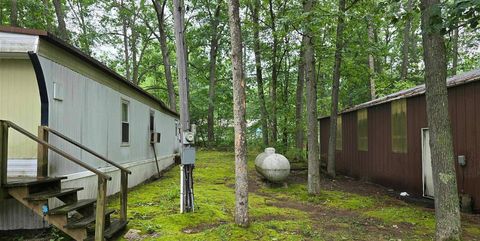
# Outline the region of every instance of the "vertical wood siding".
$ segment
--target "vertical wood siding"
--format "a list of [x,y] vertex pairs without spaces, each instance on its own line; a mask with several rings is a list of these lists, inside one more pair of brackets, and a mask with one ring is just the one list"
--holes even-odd
[[[427,128],[426,104],[424,95],[407,98],[407,153],[392,153],[391,122],[391,115],[390,102],[374,106],[368,107],[368,151],[359,151],[357,147],[357,120],[356,111],[349,112],[342,114],[343,142],[343,151],[336,151],[337,163],[337,171],[345,175],[367,180],[393,188],[398,192],[404,191],[417,196],[421,196],[423,191],[422,184],[422,165],[421,128]],[[480,181],[480,125],[480,82],[473,82],[453,87],[448,89],[449,99],[449,112],[451,117],[455,159],[459,192],[464,192],[472,195],[474,203],[474,209],[480,212],[480,189],[478,185]],[[329,122],[328,118],[322,118],[320,122],[320,136],[321,158],[325,161],[328,148],[328,130]],[[458,155],[466,155],[467,167],[461,167],[456,163]]]

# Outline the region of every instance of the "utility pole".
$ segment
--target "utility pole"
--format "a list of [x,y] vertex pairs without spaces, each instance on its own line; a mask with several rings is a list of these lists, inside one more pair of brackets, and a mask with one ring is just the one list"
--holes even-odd
[[180,213],[195,211],[194,210],[193,177],[193,173],[195,158],[195,149],[192,145],[194,142],[194,136],[195,128],[190,125],[188,102],[188,81],[187,74],[186,51],[184,34],[185,28],[184,17],[185,9],[183,0],[173,0],[174,8],[173,12],[174,20],[174,24],[176,52],[176,59],[178,75],[179,91],[180,111],[181,133],[180,133],[182,145],[181,152],[180,177]]

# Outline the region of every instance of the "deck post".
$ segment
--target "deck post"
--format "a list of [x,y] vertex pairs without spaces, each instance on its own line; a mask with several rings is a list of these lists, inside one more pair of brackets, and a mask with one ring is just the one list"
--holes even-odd
[[104,178],[99,176],[98,179],[98,192],[96,206],[96,213],[95,234],[95,241],[103,241],[104,239],[105,225],[105,213],[106,207],[107,185],[107,180]]
[[2,188],[3,184],[7,183],[7,175],[8,153],[8,124],[5,122],[0,120],[0,200],[1,200],[9,196],[7,190]]
[[128,184],[128,173],[123,171],[119,171],[121,172],[121,187],[120,206],[121,204],[120,211],[120,221],[125,222],[123,221],[127,221],[127,204]]
[[[47,177],[48,175],[48,147],[39,143],[38,142],[37,159],[37,176],[40,177]],[[43,126],[39,126],[38,129],[38,138],[48,143],[48,130]]]
[[[7,174],[8,154],[8,125],[6,122],[0,121],[0,186],[1,186],[7,182]],[[4,195],[0,195],[0,197],[2,196]]]

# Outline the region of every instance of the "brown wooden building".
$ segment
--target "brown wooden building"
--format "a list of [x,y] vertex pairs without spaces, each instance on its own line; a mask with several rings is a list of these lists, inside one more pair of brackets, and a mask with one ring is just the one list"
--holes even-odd
[[[399,192],[405,191],[415,196],[433,197],[433,182],[431,173],[431,165],[425,96],[425,86],[421,85],[407,90],[402,91],[349,108],[343,111],[338,118],[336,155],[337,163],[337,172],[349,176],[363,179],[392,188]],[[459,192],[471,195],[473,200],[473,207],[476,212],[480,212],[480,80],[480,69],[451,77],[447,80],[450,118],[451,118],[458,187]],[[320,144],[322,160],[326,160],[328,147],[329,125],[329,117],[319,118],[320,126]],[[465,156],[466,165],[459,165],[458,156]]]

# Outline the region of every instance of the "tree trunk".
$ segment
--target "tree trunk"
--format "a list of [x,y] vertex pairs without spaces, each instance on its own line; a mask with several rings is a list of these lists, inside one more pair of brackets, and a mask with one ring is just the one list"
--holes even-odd
[[11,0],[10,23],[11,26],[18,27],[18,13],[17,4],[17,0]]
[[402,55],[402,60],[400,78],[402,81],[406,79],[408,74],[409,58],[409,54],[411,42],[410,31],[411,33],[411,23],[412,19],[410,15],[412,11],[413,7],[413,1],[415,0],[408,0],[407,5],[407,16],[404,30],[403,34]]
[[233,83],[233,96],[234,118],[235,140],[235,174],[236,178],[235,193],[235,223],[243,227],[247,227],[249,224],[248,209],[248,179],[247,170],[246,147],[246,121],[245,117],[246,111],[246,100],[245,83],[243,71],[242,54],[242,44],[240,23],[239,10],[239,0],[229,0],[229,20],[231,40],[231,47]]
[[436,240],[460,240],[461,236],[461,230],[459,208],[459,203],[456,179],[450,117],[449,118],[447,88],[446,84],[447,72],[446,49],[441,29],[437,26],[442,26],[441,22],[435,14],[441,7],[439,0],[421,0],[422,24],[422,34],[424,54],[427,115],[430,138],[430,143],[433,175],[435,202],[436,230]]
[[158,23],[159,29],[159,37],[158,39],[162,53],[162,58],[163,62],[166,81],[168,96],[169,105],[171,110],[176,110],[176,99],[171,69],[169,53],[167,43],[167,36],[165,30],[165,20],[164,13],[167,0],[163,1],[161,6],[159,0],[152,0],[157,16]]
[[[130,70],[130,66],[129,61],[130,57],[129,53],[129,49],[128,32],[127,33],[128,26],[128,22],[129,22],[125,14],[119,14],[122,19],[122,29],[124,53],[125,73],[125,78],[130,81],[131,81]],[[121,0],[120,5],[119,12],[122,13],[125,9],[124,3],[123,0]]]
[[330,121],[328,153],[328,158],[327,171],[329,175],[334,179],[336,175],[335,170],[336,134],[337,125],[338,105],[339,86],[340,76],[340,72],[342,56],[343,46],[344,15],[345,13],[345,0],[339,0],[339,9],[336,36],[336,45],[334,66],[333,73],[332,96],[332,103]]
[[313,5],[313,0],[306,0],[303,7],[305,13],[308,14],[306,21],[304,38],[305,42],[305,63],[306,79],[307,121],[308,157],[308,192],[315,195],[320,193],[320,170],[319,153],[318,136],[317,103],[317,82],[315,76],[314,51],[313,46],[313,39],[312,32],[310,28],[311,17],[309,13],[312,11]]
[[254,6],[252,6],[253,29],[254,41],[254,52],[255,58],[256,76],[258,93],[260,108],[261,116],[262,134],[264,146],[268,146],[269,144],[268,115],[265,102],[264,89],[263,79],[262,75],[261,56],[261,51],[259,33],[259,19],[260,1],[254,1]]
[[215,141],[214,138],[214,107],[216,80],[216,64],[217,56],[219,41],[217,27],[218,29],[220,11],[222,3],[221,0],[216,3],[217,4],[213,18],[211,21],[211,32],[210,51],[209,55],[210,59],[209,82],[209,103],[207,121],[207,135],[209,144],[211,144]]
[[[285,59],[284,80],[283,85],[283,115],[283,124],[282,139],[282,143],[285,149],[289,148],[288,147],[288,115],[289,111],[288,98],[289,78],[289,63],[288,59],[289,58]],[[286,50],[285,49],[286,56],[289,56],[288,50],[288,46],[285,46]]]
[[271,26],[273,43],[272,50],[272,73],[271,90],[272,110],[271,114],[272,128],[272,142],[275,144],[278,138],[278,132],[277,109],[277,85],[278,73],[277,58],[278,40],[276,30],[275,15],[273,9],[273,0],[269,0],[269,8],[271,20],[272,21]]
[[296,90],[295,121],[296,119],[295,130],[295,136],[296,156],[297,160],[302,160],[303,156],[302,154],[304,146],[304,138],[303,115],[303,102],[304,96],[303,89],[304,91],[305,73],[305,38],[303,35],[300,50],[299,60],[298,67],[298,72]]
[[53,0],[53,3],[55,10],[57,18],[58,26],[59,37],[64,40],[68,42],[69,40],[68,33],[66,27],[65,20],[65,16],[61,1],[62,0]]
[[180,120],[182,127],[182,131],[186,131],[190,130],[190,123],[188,103],[189,99],[189,85],[187,73],[187,57],[185,41],[185,22],[184,18],[185,12],[184,0],[174,0],[173,17],[174,15],[174,27],[175,37],[176,53],[177,73],[179,84],[180,114]]
[[[139,75],[139,61],[137,56],[138,52],[137,45],[138,37],[138,33],[134,28],[134,26],[130,26],[132,31],[131,39],[130,44],[132,56],[132,78],[131,82],[136,85],[138,85],[139,81],[138,77]],[[133,18],[132,25],[136,22]]]
[[458,58],[458,45],[459,33],[459,29],[457,28],[455,28],[453,32],[452,43],[452,50],[453,48],[452,55],[452,75],[456,75],[457,74]]
[[372,49],[373,44],[374,46],[375,40],[373,23],[370,21],[366,24],[368,24],[368,37],[370,46],[370,52],[368,58],[369,72],[370,86],[370,90],[371,98],[372,100],[376,98],[375,79],[375,75],[376,71],[375,66],[375,58]]

